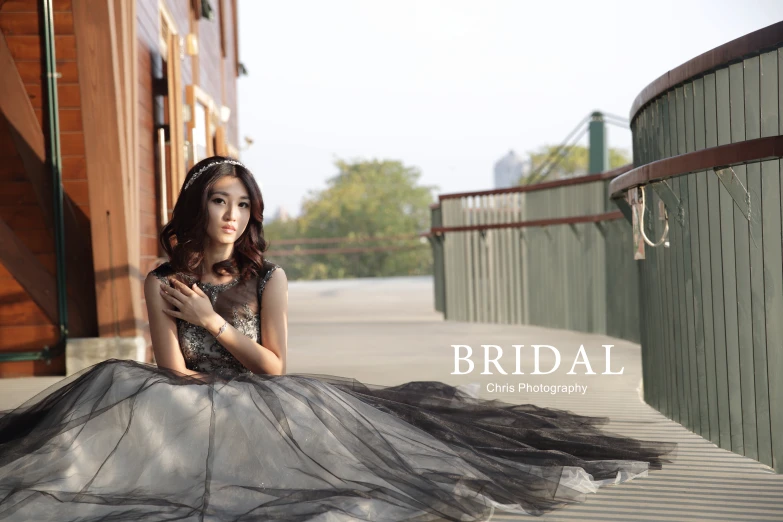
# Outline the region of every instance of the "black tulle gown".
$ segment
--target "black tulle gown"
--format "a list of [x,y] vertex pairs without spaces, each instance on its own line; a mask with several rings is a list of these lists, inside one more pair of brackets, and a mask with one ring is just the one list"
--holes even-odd
[[[494,511],[538,515],[580,500],[603,485],[624,482],[669,462],[677,445],[608,435],[597,427],[607,419],[577,415],[568,411],[475,398],[458,388],[439,382],[409,382],[396,386],[369,385],[350,378],[315,374],[257,375],[248,371],[205,330],[178,319],[179,340],[188,368],[210,374],[206,382],[149,364],[112,359],[71,375],[13,410],[0,412],[0,520],[113,521],[185,520],[190,521],[256,520],[271,521],[488,521]],[[215,310],[239,330],[260,342],[260,296],[277,266],[267,262],[264,275],[254,280],[217,285],[198,283],[211,298]],[[172,273],[166,263],[153,271],[162,281]]]

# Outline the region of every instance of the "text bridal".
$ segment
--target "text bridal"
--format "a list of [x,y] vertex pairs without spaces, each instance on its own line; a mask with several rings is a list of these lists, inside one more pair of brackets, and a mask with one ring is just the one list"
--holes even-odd
[[[559,349],[549,345],[530,345],[534,352],[534,362],[535,370],[530,375],[540,375],[552,373],[559,367],[561,359]],[[474,363],[470,358],[472,354],[472,348],[468,345],[450,345],[454,348],[455,364],[453,375],[461,375],[470,374],[474,368]],[[489,368],[492,363],[500,374],[509,375],[500,365],[499,360],[503,354],[502,347],[495,345],[481,345],[484,349],[484,370],[481,375],[493,375]],[[567,374],[572,375],[577,374],[574,370],[577,364],[583,365],[585,370],[584,375],[593,375],[597,374],[592,370],[583,344],[579,349],[570,370]],[[543,348],[551,350],[555,357],[554,367],[547,371],[540,371],[540,351]],[[605,348],[606,364],[603,375],[623,375],[624,367],[617,372],[611,372],[611,348],[615,345],[601,345]],[[520,368],[521,360],[521,349],[526,345],[512,345],[515,349],[515,370],[511,375],[524,375]],[[468,363],[469,369],[465,372],[459,370],[461,361]],[[463,357],[459,356],[462,349],[467,349],[467,354]],[[490,349],[494,349],[494,358],[490,358]]]

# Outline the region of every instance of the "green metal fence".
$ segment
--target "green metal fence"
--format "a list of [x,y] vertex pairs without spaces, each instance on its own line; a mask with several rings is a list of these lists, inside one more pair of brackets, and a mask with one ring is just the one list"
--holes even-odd
[[625,168],[607,173],[516,188],[441,196],[439,205],[432,209],[432,237],[435,266],[435,304],[448,320],[512,324],[527,324],[604,334],[635,341],[639,340],[638,318],[637,269],[631,255],[631,227],[608,197],[608,183],[615,176],[629,169]]
[[668,215],[669,247],[644,247],[644,259],[638,261],[640,270],[641,335],[645,400],[669,417],[725,448],[783,471],[783,216],[781,209],[783,186],[780,158],[783,154],[783,49],[769,47],[783,43],[783,22],[729,43],[676,69],[644,90],[633,106],[632,121],[635,169],[613,180],[610,190],[618,202],[645,193],[646,205],[642,214],[636,197],[637,216],[644,215],[644,230],[653,243],[663,233]]

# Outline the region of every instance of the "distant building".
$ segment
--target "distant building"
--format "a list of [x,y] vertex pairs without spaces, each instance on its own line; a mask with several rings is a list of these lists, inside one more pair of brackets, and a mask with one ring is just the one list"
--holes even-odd
[[271,221],[277,221],[286,222],[291,219],[289,214],[287,210],[282,205],[278,207],[276,212],[272,217]]
[[529,159],[523,158],[511,149],[508,153],[495,163],[494,170],[494,188],[508,188],[518,185],[520,179],[530,174],[531,168],[531,164]]

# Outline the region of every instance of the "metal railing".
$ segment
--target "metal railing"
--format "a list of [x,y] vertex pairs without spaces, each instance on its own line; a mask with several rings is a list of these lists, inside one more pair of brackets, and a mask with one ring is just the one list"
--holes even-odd
[[512,324],[528,324],[604,334],[635,341],[639,339],[636,267],[629,253],[632,242],[630,225],[624,216],[608,198],[608,184],[614,177],[628,171],[630,166],[608,172],[528,186],[479,192],[441,195],[439,204],[432,207],[432,230],[436,307],[449,320]]
[[783,96],[783,83],[779,82],[783,57],[783,23],[778,23],[709,51],[662,76],[639,94],[631,113],[636,168],[611,182],[611,195],[635,215],[636,256],[640,267],[641,329],[645,400],[664,414],[725,449],[741,454],[783,471],[783,295],[782,207],[783,181],[780,160],[783,155],[783,121],[778,100]]

